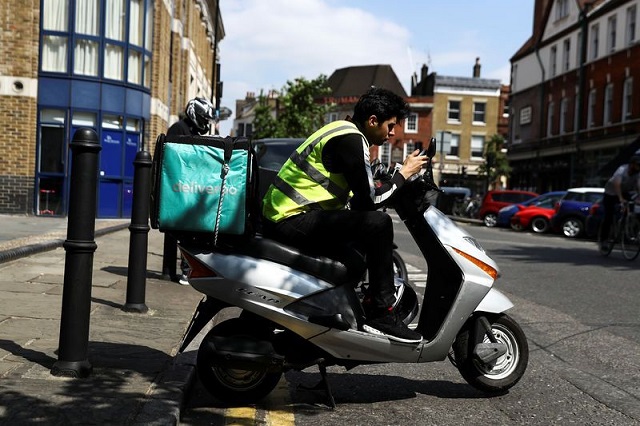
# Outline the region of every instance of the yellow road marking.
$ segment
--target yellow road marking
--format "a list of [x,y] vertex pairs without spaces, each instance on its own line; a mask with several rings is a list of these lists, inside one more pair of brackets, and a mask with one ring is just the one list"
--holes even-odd
[[256,409],[253,407],[233,407],[225,410],[225,424],[231,426],[254,426],[256,423]]
[[289,392],[288,384],[283,375],[277,386],[263,402],[256,407],[233,407],[225,409],[225,425],[230,426],[254,426],[258,425],[277,426],[295,426],[295,418]]

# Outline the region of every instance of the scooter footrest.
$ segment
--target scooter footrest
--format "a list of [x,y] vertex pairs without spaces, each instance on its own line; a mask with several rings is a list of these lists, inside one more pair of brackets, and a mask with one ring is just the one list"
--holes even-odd
[[350,329],[350,324],[343,318],[342,314],[339,313],[331,315],[314,315],[309,317],[310,322],[328,327],[346,331]]

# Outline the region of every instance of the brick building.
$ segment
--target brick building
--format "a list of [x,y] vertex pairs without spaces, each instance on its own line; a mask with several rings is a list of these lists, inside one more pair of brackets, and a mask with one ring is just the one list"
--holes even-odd
[[504,113],[509,87],[501,84],[500,80],[481,78],[481,64],[477,57],[470,77],[441,76],[434,73],[429,74],[427,66],[422,66],[420,80],[414,79],[412,94],[432,94],[433,100],[432,122],[433,129],[431,134],[436,138],[438,145],[437,155],[434,159],[434,178],[444,186],[467,186],[475,193],[483,192],[486,188],[485,178],[479,175],[478,167],[485,162],[484,153],[485,143],[497,134],[506,137],[505,133],[508,116]]
[[512,68],[510,105],[511,115],[508,159],[513,169],[512,180],[517,186],[541,192],[579,186],[601,186],[616,166],[624,162],[629,154],[640,148],[640,59],[640,49],[638,27],[640,0],[537,0],[535,4],[532,36],[511,59]]
[[140,149],[153,151],[156,136],[178,119],[188,99],[198,96],[214,99],[219,66],[214,58],[217,44],[224,36],[224,29],[216,0],[0,0],[0,159],[0,213],[54,215],[65,216],[68,211],[68,194],[70,171],[70,142],[79,127],[94,128],[101,144],[98,192],[98,217],[128,217],[131,209],[133,160]]

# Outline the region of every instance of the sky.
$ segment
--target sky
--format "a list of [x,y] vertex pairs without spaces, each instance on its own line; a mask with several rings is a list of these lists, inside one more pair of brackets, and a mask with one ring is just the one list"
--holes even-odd
[[220,135],[227,135],[232,127],[236,100],[245,98],[246,93],[283,89],[287,82],[299,77],[311,80],[323,74],[328,77],[337,69],[360,65],[391,65],[406,91],[410,94],[410,79],[414,72],[419,75],[423,63],[439,75],[471,77],[476,58],[480,58],[481,78],[500,79],[505,85],[510,83],[510,59],[532,35],[534,0],[257,0],[220,0],[220,8],[226,35],[219,43],[219,50],[223,88],[222,106],[232,109],[232,117],[220,122]]

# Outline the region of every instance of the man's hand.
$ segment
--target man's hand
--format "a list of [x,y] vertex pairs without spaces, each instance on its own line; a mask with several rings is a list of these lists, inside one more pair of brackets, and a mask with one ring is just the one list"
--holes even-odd
[[428,161],[428,157],[425,155],[418,155],[420,151],[416,150],[408,156],[405,160],[402,167],[399,172],[406,179],[419,172],[426,163]]

